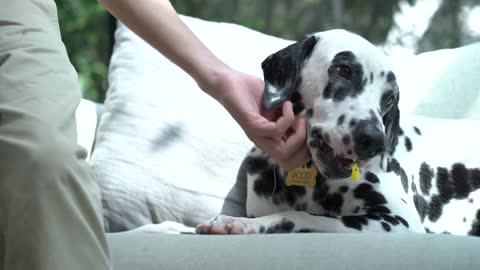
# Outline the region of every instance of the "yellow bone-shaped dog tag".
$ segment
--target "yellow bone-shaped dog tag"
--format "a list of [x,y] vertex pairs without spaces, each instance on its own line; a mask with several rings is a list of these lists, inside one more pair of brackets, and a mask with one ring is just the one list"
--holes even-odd
[[302,167],[294,169],[288,172],[286,179],[286,185],[289,186],[295,185],[298,186],[314,187],[316,183],[316,177],[318,173],[318,172],[317,168],[313,165],[313,162],[310,162],[310,164],[303,165]]
[[355,181],[361,180],[360,179],[360,169],[356,161],[354,161],[352,168],[352,172],[351,179]]

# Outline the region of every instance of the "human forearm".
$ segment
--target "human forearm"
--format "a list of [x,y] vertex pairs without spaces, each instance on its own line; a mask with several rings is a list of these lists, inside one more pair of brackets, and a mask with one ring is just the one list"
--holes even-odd
[[205,91],[210,95],[217,99],[221,99],[221,87],[217,87],[217,82],[224,72],[230,69],[210,51],[191,31],[181,20],[168,0],[99,0],[110,12],[151,45],[188,73],[200,86]]
[[[261,101],[264,85],[263,81],[253,76],[231,69],[213,54],[191,31],[180,19],[168,0],[99,0],[110,12],[151,45],[188,73],[204,91],[221,103],[243,129],[247,135],[255,144],[271,154],[278,163],[285,169],[290,169],[301,165],[307,160],[306,137],[306,123],[304,119],[295,120],[291,103],[286,101],[283,105],[282,111],[264,108]],[[286,141],[280,138],[288,137]]]

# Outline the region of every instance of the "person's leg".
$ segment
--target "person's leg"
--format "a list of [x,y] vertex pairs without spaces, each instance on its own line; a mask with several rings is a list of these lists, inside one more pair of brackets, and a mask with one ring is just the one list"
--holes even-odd
[[108,249],[103,229],[99,186],[91,169],[85,161],[86,151],[76,144],[76,135],[74,113],[81,98],[76,73],[69,61],[59,31],[55,3],[51,0],[0,0],[0,269],[14,270],[19,269],[71,270],[110,269]]

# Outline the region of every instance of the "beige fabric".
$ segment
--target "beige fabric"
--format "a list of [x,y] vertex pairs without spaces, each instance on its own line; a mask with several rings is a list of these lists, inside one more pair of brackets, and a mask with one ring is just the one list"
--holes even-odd
[[0,269],[16,270],[57,269],[110,269],[106,239],[102,229],[99,187],[92,171],[84,161],[87,152],[76,144],[75,110],[80,100],[80,93],[75,70],[69,62],[59,31],[55,3],[50,0],[0,0]]

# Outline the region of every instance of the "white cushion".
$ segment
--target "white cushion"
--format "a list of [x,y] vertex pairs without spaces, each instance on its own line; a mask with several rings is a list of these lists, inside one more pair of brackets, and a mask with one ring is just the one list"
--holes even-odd
[[95,103],[85,99],[82,99],[79,105],[76,110],[76,116],[77,138],[77,143],[87,150],[87,161],[90,157],[94,142],[97,123],[97,116],[96,107]]
[[476,43],[471,45],[454,49],[448,49],[429,52],[414,56],[407,57],[403,56],[399,57],[391,57],[395,67],[400,89],[400,106],[403,112],[410,112],[420,115],[438,118],[461,119],[480,119],[480,43]]
[[[135,35],[120,23],[115,36],[116,41],[109,74],[110,86],[105,103],[106,111],[102,118],[98,130],[96,147],[91,161],[102,184],[106,231],[116,231],[130,229],[148,223],[170,220],[192,225],[210,218],[221,212],[234,215],[244,215],[244,189],[235,183],[241,162],[252,144],[225,110],[214,100],[202,92],[190,77]],[[462,69],[452,69],[450,74],[439,76],[446,69],[441,69],[439,63],[431,64],[426,54],[419,57],[403,58],[398,66],[403,71],[397,71],[402,90],[402,103],[408,111],[414,111],[432,116],[444,116],[448,111],[426,101],[414,102],[421,91],[422,96],[438,98],[439,104],[448,104],[454,97],[460,105],[478,98],[478,84],[475,92],[469,92],[470,96],[465,95],[464,82],[474,88],[473,79],[478,77],[478,70],[469,70],[468,66],[478,65],[462,58]],[[229,65],[262,78],[261,63],[268,55],[283,48],[293,42],[263,34],[238,25],[210,22],[188,17],[181,18],[209,48]],[[455,55],[442,57],[455,64],[455,57],[478,50],[478,46],[450,51],[435,52],[434,60],[441,58],[437,54]],[[467,110],[467,106],[463,106],[448,116],[457,117],[467,115],[472,118],[480,118],[478,109]],[[446,85],[442,82],[442,94],[431,95],[432,87],[437,87],[436,77],[454,82]],[[467,80],[458,79],[467,71],[471,77]],[[442,99],[444,91],[461,94],[453,94]]]
[[[110,86],[105,104],[105,111],[98,129],[96,149],[92,157],[92,164],[102,185],[106,228],[110,231],[130,229],[142,224],[170,220],[192,225],[210,218],[224,210],[231,214],[238,214],[243,204],[241,195],[232,195],[231,206],[224,205],[225,198],[233,187],[242,160],[252,145],[242,130],[219,103],[201,91],[191,78],[136,36],[121,24],[116,33],[116,41],[109,74]],[[207,22],[193,18],[183,17],[185,21],[213,52],[229,64],[241,70],[261,76],[260,62],[274,50],[279,50],[291,42],[270,37],[237,25]]]

